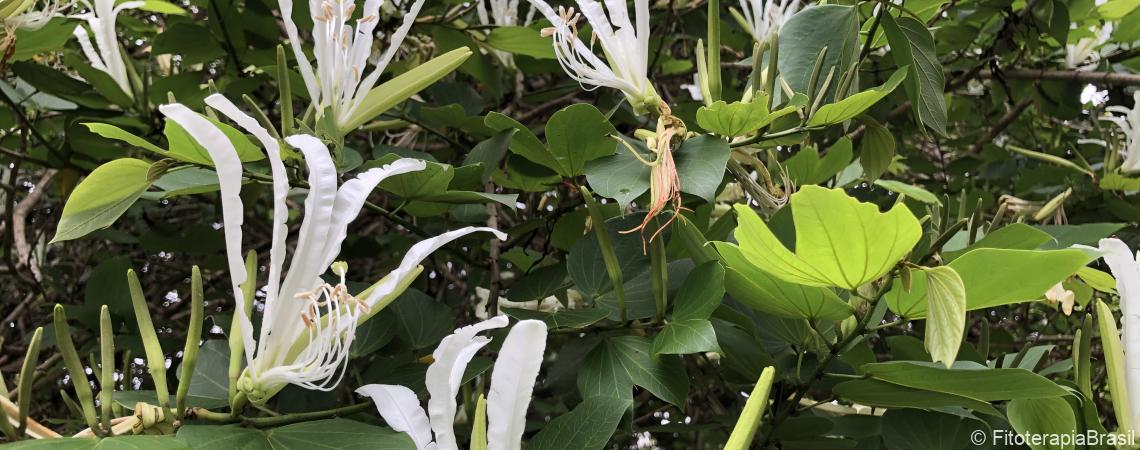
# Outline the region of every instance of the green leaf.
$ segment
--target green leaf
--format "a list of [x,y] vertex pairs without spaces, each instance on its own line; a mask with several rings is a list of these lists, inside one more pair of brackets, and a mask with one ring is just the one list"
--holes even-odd
[[1067,395],[1068,391],[1055,383],[1028,370],[1018,368],[998,369],[990,369],[975,363],[966,363],[968,368],[946,368],[936,364],[905,361],[889,362],[863,365],[864,372],[876,380],[916,389],[938,392],[965,397],[987,402],[1027,398],[1037,398],[1056,397]]
[[965,329],[966,313],[966,292],[961,278],[953,268],[945,266],[921,270],[926,276],[928,310],[927,325],[925,330],[924,345],[934,362],[941,362],[948,368],[952,366],[961,344]]
[[624,399],[630,399],[632,395],[632,386],[636,385],[644,388],[663,400],[679,407],[684,407],[689,389],[689,381],[684,366],[677,357],[669,355],[653,357],[651,351],[652,344],[648,338],[637,336],[620,336],[606,339],[597,345],[582,362],[579,369],[577,382],[579,390],[584,398],[599,396]]
[[139,10],[168,15],[187,15],[187,11],[177,5],[161,0],[144,0],[142,5],[138,7]]
[[[455,170],[451,165],[425,161],[425,169],[391,176],[383,180],[378,187],[383,190],[409,200],[421,200],[444,194],[455,175]],[[392,152],[376,160],[370,162],[363,168],[380,167],[402,158]]]
[[391,312],[395,317],[396,328],[399,334],[408,344],[417,349],[431,348],[454,329],[450,306],[436,301],[425,293],[413,288],[409,288],[400,295],[383,313]]
[[466,47],[460,47],[412,68],[405,72],[380,85],[375,87],[366,94],[359,107],[347,120],[345,124],[337,124],[342,135],[350,132],[421,91],[453,71],[466,61],[472,54],[471,49]]
[[945,261],[951,261],[970,251],[980,248],[992,248],[1033,250],[1053,239],[1049,234],[1037,228],[1021,223],[1011,223],[988,234],[965,249],[954,251],[943,251],[941,255]]
[[822,159],[814,147],[805,147],[794,155],[783,162],[789,176],[796,185],[820,184],[834,177],[850,164],[853,156],[851,140],[845,137],[839,140],[829,148],[827,153]]
[[840,101],[822,106],[810,119],[808,123],[809,126],[822,126],[841,123],[858,116],[891,93],[907,76],[907,72],[901,68],[895,72],[884,84],[849,96]]
[[[651,168],[640,161],[626,149],[620,148],[616,154],[591,161],[586,166],[584,171],[589,184],[598,195],[614,199],[622,209],[642,194],[649,190]],[[650,158],[644,144],[633,139],[622,137],[643,155]]]
[[606,446],[617,427],[621,419],[632,406],[632,400],[628,399],[599,396],[586,398],[570,412],[556,418],[544,426],[526,445],[527,450],[557,450],[566,449],[601,450]]
[[724,269],[717,262],[711,261],[695,267],[686,278],[674,301],[673,318],[677,320],[708,319],[721,304],[725,292],[724,283]]
[[468,153],[463,162],[464,166],[475,164],[481,164],[483,169],[482,181],[485,183],[489,181],[494,173],[499,167],[517,130],[513,128],[508,128],[497,133],[492,137],[480,142]]
[[264,430],[240,427],[235,425],[228,426],[206,425],[185,425],[179,429],[176,438],[191,448],[198,449],[286,449],[309,450],[316,448],[343,449],[415,450],[415,444],[406,434],[393,431],[388,428],[371,425],[346,419],[326,419],[298,423],[281,427]]
[[52,243],[75,239],[86,235],[96,230],[108,227],[132,205],[150,186],[153,181],[147,177],[152,164],[138,159],[123,158],[109,162],[98,167],[76,187],[66,203]]
[[554,155],[546,149],[545,145],[539,140],[529,128],[515,120],[498,112],[491,112],[486,115],[484,122],[487,127],[498,132],[510,129],[517,130],[512,137],[509,147],[510,151],[532,162],[551,169],[558,170],[559,164]]
[[190,448],[185,443],[172,437],[164,436],[140,436],[118,436],[100,439],[92,438],[31,439],[5,445],[5,449],[40,449],[63,450],[181,450]]
[[777,119],[800,109],[808,103],[806,95],[798,94],[784,107],[774,112],[768,112],[768,94],[761,92],[749,102],[734,102],[730,104],[723,101],[717,101],[710,105],[699,108],[696,115],[698,125],[705,130],[730,138],[745,135],[756,131]]
[[880,213],[876,205],[860,202],[839,190],[807,185],[791,197],[792,214],[796,230],[795,254],[780,242],[765,223],[747,205],[736,205],[739,221],[735,236],[745,257],[762,270],[789,282],[813,286],[853,289],[883,276],[912,249],[921,236],[921,228],[916,217],[902,204],[897,204],[886,213]]
[[[208,151],[187,133],[178,123],[168,119],[165,123],[164,134],[168,142],[168,151],[164,153],[165,157],[172,158],[180,161],[209,166],[214,166]],[[226,135],[234,146],[239,158],[243,162],[252,162],[264,159],[265,155],[259,147],[251,142],[245,134],[224,123],[203,115],[202,117],[209,121]]]
[[1130,178],[1118,173],[1108,173],[1100,180],[1099,185],[1101,189],[1113,191],[1133,191],[1140,190],[1140,178]]
[[723,139],[710,136],[698,136],[684,141],[679,148],[674,151],[674,159],[681,184],[681,191],[712,202],[724,176],[725,169],[731,152],[728,142]]
[[874,184],[889,191],[901,194],[927,204],[938,205],[942,204],[938,197],[922,187],[893,180],[875,179]]
[[908,97],[911,101],[917,123],[930,128],[941,135],[946,136],[947,110],[944,97],[945,76],[942,65],[938,57],[933,36],[923,23],[909,16],[896,18],[888,14],[881,14],[881,23],[890,45],[893,61],[900,67],[907,66],[908,74],[905,89]]
[[602,157],[614,154],[617,143],[611,136],[617,132],[607,118],[591,104],[574,104],[556,112],[550,118],[545,127],[549,150],[556,164],[555,170],[564,177],[570,178],[583,174],[586,162]]
[[9,61],[22,61],[30,59],[38,55],[49,53],[62,49],[73,37],[73,31],[79,22],[62,17],[55,17],[38,30],[16,29],[15,34],[15,39],[18,43]]
[[[1081,250],[1074,249],[1045,251],[980,248],[968,252],[947,264],[958,272],[966,288],[966,309],[970,311],[1043,298],[1045,292],[1055,284],[1062,281],[1090,262],[1094,258]],[[909,292],[905,292],[898,280],[884,298],[891,310],[900,315],[913,319],[924,317],[927,313],[924,298],[927,289],[925,278],[915,277]]]
[[[1077,421],[1072,408],[1065,399],[1059,397],[1049,398],[1017,399],[1010,402],[1006,411],[1010,424],[1020,434],[1027,436],[1049,436],[1074,435],[1085,431],[1078,430]],[[1074,449],[1073,445],[1062,446],[1059,442],[1053,444],[1047,439],[1042,442],[1035,442],[1027,439],[1027,445],[1034,450],[1051,450]]]
[[873,379],[847,381],[839,384],[831,390],[836,396],[852,402],[874,407],[895,408],[934,408],[952,406],[957,406],[995,416],[1001,415],[987,402],[963,396],[934,391],[916,389]]
[[190,384],[188,393],[190,396],[221,401],[223,405],[228,404],[228,368],[230,356],[228,341],[224,340],[214,339],[205,342],[199,350],[198,358]]
[[[780,76],[784,78],[793,91],[798,93],[819,92],[827,73],[834,68],[835,72],[832,83],[823,94],[824,98],[822,104],[831,103],[835,96],[835,82],[854,62],[859,50],[859,22],[857,9],[851,6],[830,4],[809,6],[792,16],[779,31],[779,52],[778,67]],[[818,89],[809,89],[808,85],[819,54],[824,47],[828,49],[821,68],[820,75],[816,81]]]
[[735,245],[723,242],[713,242],[725,267],[725,288],[733,298],[756,310],[782,317],[796,319],[804,318],[828,320],[842,320],[852,315],[852,308],[829,289],[792,283],[780,279],[760,269]]
[[1119,223],[1086,223],[1073,225],[1039,225],[1035,227],[1051,235],[1054,241],[1046,243],[1040,248],[1047,249],[1064,249],[1076,244],[1096,246],[1099,240],[1115,233],[1124,228],[1125,224]]
[[885,448],[896,449],[972,450],[979,448],[971,439],[971,435],[979,430],[985,432],[988,439],[989,435],[987,423],[975,418],[937,412],[912,409],[891,409],[884,414],[882,420],[883,431],[882,435]]
[[541,59],[555,59],[552,43],[549,38],[542,37],[537,29],[518,26],[502,26],[494,28],[487,36],[485,42],[489,46],[499,50],[514,54],[524,55]]
[[704,352],[721,352],[716,335],[711,323],[706,319],[682,319],[669,322],[654,339],[653,346],[653,354],[688,354]]
[[896,143],[895,139],[888,129],[878,122],[868,118],[861,119],[866,128],[859,145],[859,159],[864,171],[864,175],[867,180],[876,180],[888,170],[896,155]]
[[167,151],[153,144],[146,140],[116,126],[110,124],[89,122],[83,124],[93,133],[106,138],[121,141],[133,146],[147,150],[166,157]]
[[573,309],[551,312],[544,312],[524,309],[504,308],[503,312],[512,317],[521,320],[533,319],[545,322],[550,329],[580,329],[605,319],[610,314],[608,310],[597,308]]

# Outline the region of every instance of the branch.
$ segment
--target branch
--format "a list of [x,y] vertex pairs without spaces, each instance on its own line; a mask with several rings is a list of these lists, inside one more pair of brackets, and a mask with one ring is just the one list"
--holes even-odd
[[[1124,86],[1140,86],[1140,74],[1134,74],[1111,72],[1099,72],[1068,70],[1036,69],[1005,69],[996,74],[1000,77],[1011,79],[1072,81]],[[978,73],[979,78],[995,78],[995,74],[990,70],[983,70]]]
[[991,142],[1019,117],[1028,107],[1032,102],[1030,98],[1025,98],[1020,101],[996,122],[995,125],[966,150],[963,156],[968,156],[976,154],[982,149],[985,144]]

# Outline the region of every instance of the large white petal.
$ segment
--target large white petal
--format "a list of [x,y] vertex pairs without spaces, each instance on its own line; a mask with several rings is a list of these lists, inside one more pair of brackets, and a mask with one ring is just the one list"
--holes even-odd
[[419,242],[411,247],[404,257],[399,267],[389,274],[382,283],[376,286],[364,301],[370,307],[375,306],[378,301],[393,293],[405,278],[412,275],[416,268],[428,255],[450,242],[471,233],[483,231],[493,233],[499,240],[506,240],[507,235],[500,231],[486,227],[466,227],[444,233],[435,237]]
[[[286,29],[292,51],[296,60],[304,82],[313,104],[316,105],[321,101],[320,92],[312,66],[304,52],[298,30],[292,18],[293,6],[293,0],[279,0],[278,3],[284,25]],[[320,9],[313,9],[314,14]]]
[[490,338],[477,336],[481,331],[505,327],[509,322],[506,316],[497,317],[458,329],[452,334],[444,338],[433,353],[434,362],[429,366],[425,378],[425,383],[430,394],[428,409],[431,427],[434,432],[437,445],[445,450],[458,448],[453,429],[456,411],[456,396],[462,381],[462,376],[468,364],[478,350],[490,342]]
[[403,158],[381,167],[371,169],[346,182],[340,187],[334,204],[332,222],[326,240],[326,250],[322,260],[324,267],[332,264],[339,253],[343,242],[347,234],[347,227],[357,216],[368,196],[378,184],[388,177],[406,173],[424,170],[426,166],[425,161],[409,158]]
[[[279,300],[280,282],[286,248],[288,210],[286,204],[286,197],[290,188],[286,171],[280,155],[280,144],[252,117],[243,112],[221,94],[212,94],[205,99],[206,104],[229,118],[256,138],[266,151],[271,168],[273,192],[273,219],[270,258],[264,316],[270,316]],[[266,335],[258,341],[264,343]],[[263,332],[269,328],[263,328]]]
[[1135,255],[1123,241],[1113,238],[1099,240],[1099,246],[1104,258],[1117,282],[1117,291],[1120,297],[1120,307],[1122,314],[1123,351],[1125,355],[1126,379],[1129,401],[1134,410],[1140,403],[1140,268]]
[[432,442],[432,432],[427,416],[414,392],[404,386],[375,384],[359,387],[355,392],[360,395],[366,396],[372,399],[381,415],[390,428],[398,432],[403,432],[409,435],[419,450],[426,450]]
[[[242,164],[232,143],[218,127],[203,117],[183,105],[175,103],[159,106],[160,111],[180,126],[196,141],[207,150],[214,164],[218,177],[222,202],[223,224],[228,265],[230,270],[232,287],[235,302],[241,302],[243,298],[240,286],[247,278],[241,246],[243,217],[244,211],[240,195],[242,180]],[[243,307],[239,306],[234,309],[241,326],[248,361],[253,355],[252,324]]]
[[495,363],[492,381],[487,402],[488,424],[487,434],[488,442],[487,450],[517,450],[521,448],[522,435],[525,429],[526,413],[531,400],[533,389],[543,358],[547,334],[546,324],[538,320],[523,320],[514,325],[504,341]]

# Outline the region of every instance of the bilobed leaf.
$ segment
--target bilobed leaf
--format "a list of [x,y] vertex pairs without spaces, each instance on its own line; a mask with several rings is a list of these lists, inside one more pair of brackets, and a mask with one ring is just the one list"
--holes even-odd
[[[1054,250],[1023,250],[988,248],[980,248],[969,251],[946,265],[957,271],[966,288],[966,310],[970,311],[1043,298],[1045,292],[1052,286],[1070,276],[1094,259],[1088,254],[1078,249]],[[925,277],[914,277],[909,292],[905,291],[897,281],[891,291],[886,294],[885,299],[891,310],[907,318],[923,318],[927,313],[925,298],[927,289]]]
[[616,429],[620,420],[631,407],[633,400],[601,396],[586,398],[570,412],[556,418],[545,426],[528,443],[527,450],[555,450],[566,449],[599,450],[605,447]]
[[857,116],[891,93],[907,76],[905,68],[898,70],[882,85],[849,96],[840,101],[822,106],[810,119],[808,123],[809,126],[821,126],[841,123]]
[[735,205],[739,220],[735,236],[745,257],[760,269],[785,281],[804,285],[853,289],[883,276],[911,250],[921,236],[921,228],[918,221],[905,205],[897,204],[885,213],[881,213],[875,205],[858,201],[840,190],[809,185],[792,195],[790,202],[796,230],[796,249],[794,253],[784,246],[759,216],[746,205]]
[[782,108],[773,112],[768,111],[768,93],[759,93],[749,102],[739,102],[727,103],[723,101],[716,101],[712,105],[700,107],[696,114],[698,126],[706,130],[728,138],[746,135],[756,131],[783,116],[792,113],[806,105],[808,100],[805,95],[798,94]]
[[904,86],[908,97],[911,101],[917,122],[930,128],[942,136],[946,135],[947,110],[943,94],[945,82],[945,77],[941,63],[938,58],[933,36],[923,23],[909,16],[895,18],[889,14],[881,14],[881,23],[891,48],[891,54],[896,64],[901,67],[906,66],[909,73]]
[[966,368],[946,368],[938,364],[906,361],[889,362],[863,365],[864,372],[873,379],[911,388],[938,392],[970,398],[983,401],[998,401],[1025,398],[1034,398],[1057,397],[1067,395],[1068,391],[1051,381],[1028,370],[1018,368],[1000,369],[989,369],[974,363],[958,363],[973,365]]
[[622,336],[607,339],[597,345],[583,361],[579,369],[577,383],[580,391],[584,397],[602,396],[625,399],[632,399],[632,386],[636,385],[646,389],[662,400],[680,406],[684,405],[689,389],[689,381],[683,365],[676,356],[666,355],[653,357],[651,351],[652,344],[648,338],[637,336]]
[[493,28],[485,40],[486,44],[498,50],[514,54],[519,54],[541,59],[555,59],[555,55],[549,38],[542,37],[537,29],[518,26],[501,26]]
[[925,347],[935,362],[941,362],[948,368],[952,366],[959,349],[965,329],[966,311],[966,293],[962,280],[953,268],[945,266],[921,270],[926,276],[928,313],[924,342]]
[[[1065,399],[1058,397],[1048,398],[1016,399],[1010,402],[1007,409],[1007,417],[1014,430],[1025,436],[1051,436],[1072,435],[1083,431],[1078,429],[1077,421],[1072,408]],[[1060,450],[1074,447],[1072,446],[1054,445],[1047,441],[1043,443],[1027,441],[1027,445],[1034,450]]]
[[701,319],[708,319],[720,305],[725,292],[724,285],[724,270],[721,265],[713,261],[696,266],[689,274],[674,300],[673,317],[676,320]]
[[[598,195],[614,199],[623,208],[642,194],[649,190],[651,169],[623,146],[619,146],[616,154],[590,161],[586,166],[584,171],[588,182]],[[644,158],[653,159],[641,142],[623,136]]]
[[844,136],[831,146],[824,157],[820,158],[819,153],[814,147],[803,148],[790,158],[783,162],[783,166],[787,169],[789,176],[797,185],[820,184],[834,177],[850,164],[853,156],[852,141]]
[[654,339],[653,348],[653,354],[689,354],[703,352],[721,352],[717,340],[716,335],[711,323],[706,319],[683,319],[669,322]]
[[830,289],[787,282],[760,269],[747,258],[740,248],[730,243],[714,242],[715,246],[725,267],[725,289],[733,298],[756,310],[782,317],[796,319],[805,318],[831,320],[842,320],[852,315],[852,308],[844,302]]
[[77,186],[66,203],[52,243],[75,239],[86,235],[93,231],[110,226],[120,216],[148,189],[153,181],[147,177],[152,164],[133,158],[122,158],[107,163],[97,168]]
[[582,174],[587,161],[614,154],[617,143],[612,137],[616,131],[607,118],[591,104],[575,104],[558,111],[551,116],[546,126],[546,133],[549,151],[553,156],[556,165],[555,169],[564,177],[571,178]]
[[511,139],[509,147],[510,151],[532,162],[551,169],[558,170],[559,164],[552,153],[547,151],[546,147],[529,128],[510,117],[497,112],[491,112],[486,115],[484,122],[487,127],[498,132],[511,129],[516,130]]
[[674,150],[674,158],[682,192],[694,195],[712,202],[724,176],[725,170],[731,151],[729,144],[723,139],[710,136],[698,136],[684,141],[679,148]]

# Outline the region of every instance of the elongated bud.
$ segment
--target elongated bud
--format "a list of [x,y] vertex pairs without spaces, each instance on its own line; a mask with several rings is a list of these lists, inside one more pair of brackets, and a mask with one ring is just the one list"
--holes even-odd
[[[80,412],[88,426],[94,430],[98,427],[97,417],[94,405],[93,392],[88,382],[86,372],[72,339],[71,332],[63,306],[57,304],[53,311],[53,324],[57,342],[63,361],[69,373],[78,403],[75,408]],[[21,402],[25,401],[21,397]]]
[[294,127],[294,117],[292,100],[291,86],[289,76],[289,67],[283,45],[277,45],[277,83],[279,91],[280,114],[281,120],[281,134],[287,136],[291,135]]
[[619,310],[620,320],[624,322],[626,318],[626,306],[624,293],[623,276],[613,243],[607,229],[604,216],[600,207],[586,187],[580,187],[579,189],[587,207],[593,229],[596,234],[608,275],[613,286]]
[[[232,321],[228,336],[229,341],[230,357],[228,369],[228,398],[232,408],[231,413],[235,415],[239,412],[239,397],[238,380],[241,374],[244,357],[244,346],[240,322],[236,319]],[[242,294],[241,303],[238,307],[243,308],[247,318],[252,313],[253,300],[257,284],[257,254],[254,250],[247,253],[246,266],[247,280],[241,287]]]
[[767,366],[762,372],[742,411],[740,418],[736,424],[725,446],[725,450],[745,450],[750,447],[756,432],[760,426],[762,417],[767,405],[769,395],[774,379],[775,370],[774,366]]
[[487,419],[486,412],[487,404],[486,399],[481,393],[478,398],[472,430],[470,446],[471,450],[487,450],[488,445],[487,436]]
[[29,344],[19,376],[17,389],[19,402],[19,414],[18,421],[19,425],[18,434],[23,435],[27,427],[27,420],[29,413],[35,376],[35,370],[39,363],[40,347],[42,342],[43,328],[37,327]]
[[204,309],[204,296],[200,269],[196,265],[192,267],[191,288],[191,309],[190,320],[183,352],[183,359],[175,401],[177,414],[176,418],[182,418],[185,414],[185,403],[189,388],[196,366],[202,329]]
[[115,355],[114,338],[113,328],[108,306],[103,304],[100,311],[100,373],[100,390],[99,394],[101,411],[101,422],[105,432],[111,433],[111,426],[114,384]]
[[134,270],[128,270],[127,275],[132,304],[140,334],[143,344],[149,372],[155,385],[158,405],[165,408],[169,407],[170,397],[166,379],[166,373],[165,358],[153,324],[140,282]]
[[1108,305],[1104,302],[1096,300],[1097,319],[1107,370],[1107,379],[1109,390],[1113,393],[1112,404],[1117,420],[1119,433],[1128,434],[1133,428],[1133,420],[1132,409],[1127,392],[1125,361],[1116,321]]

